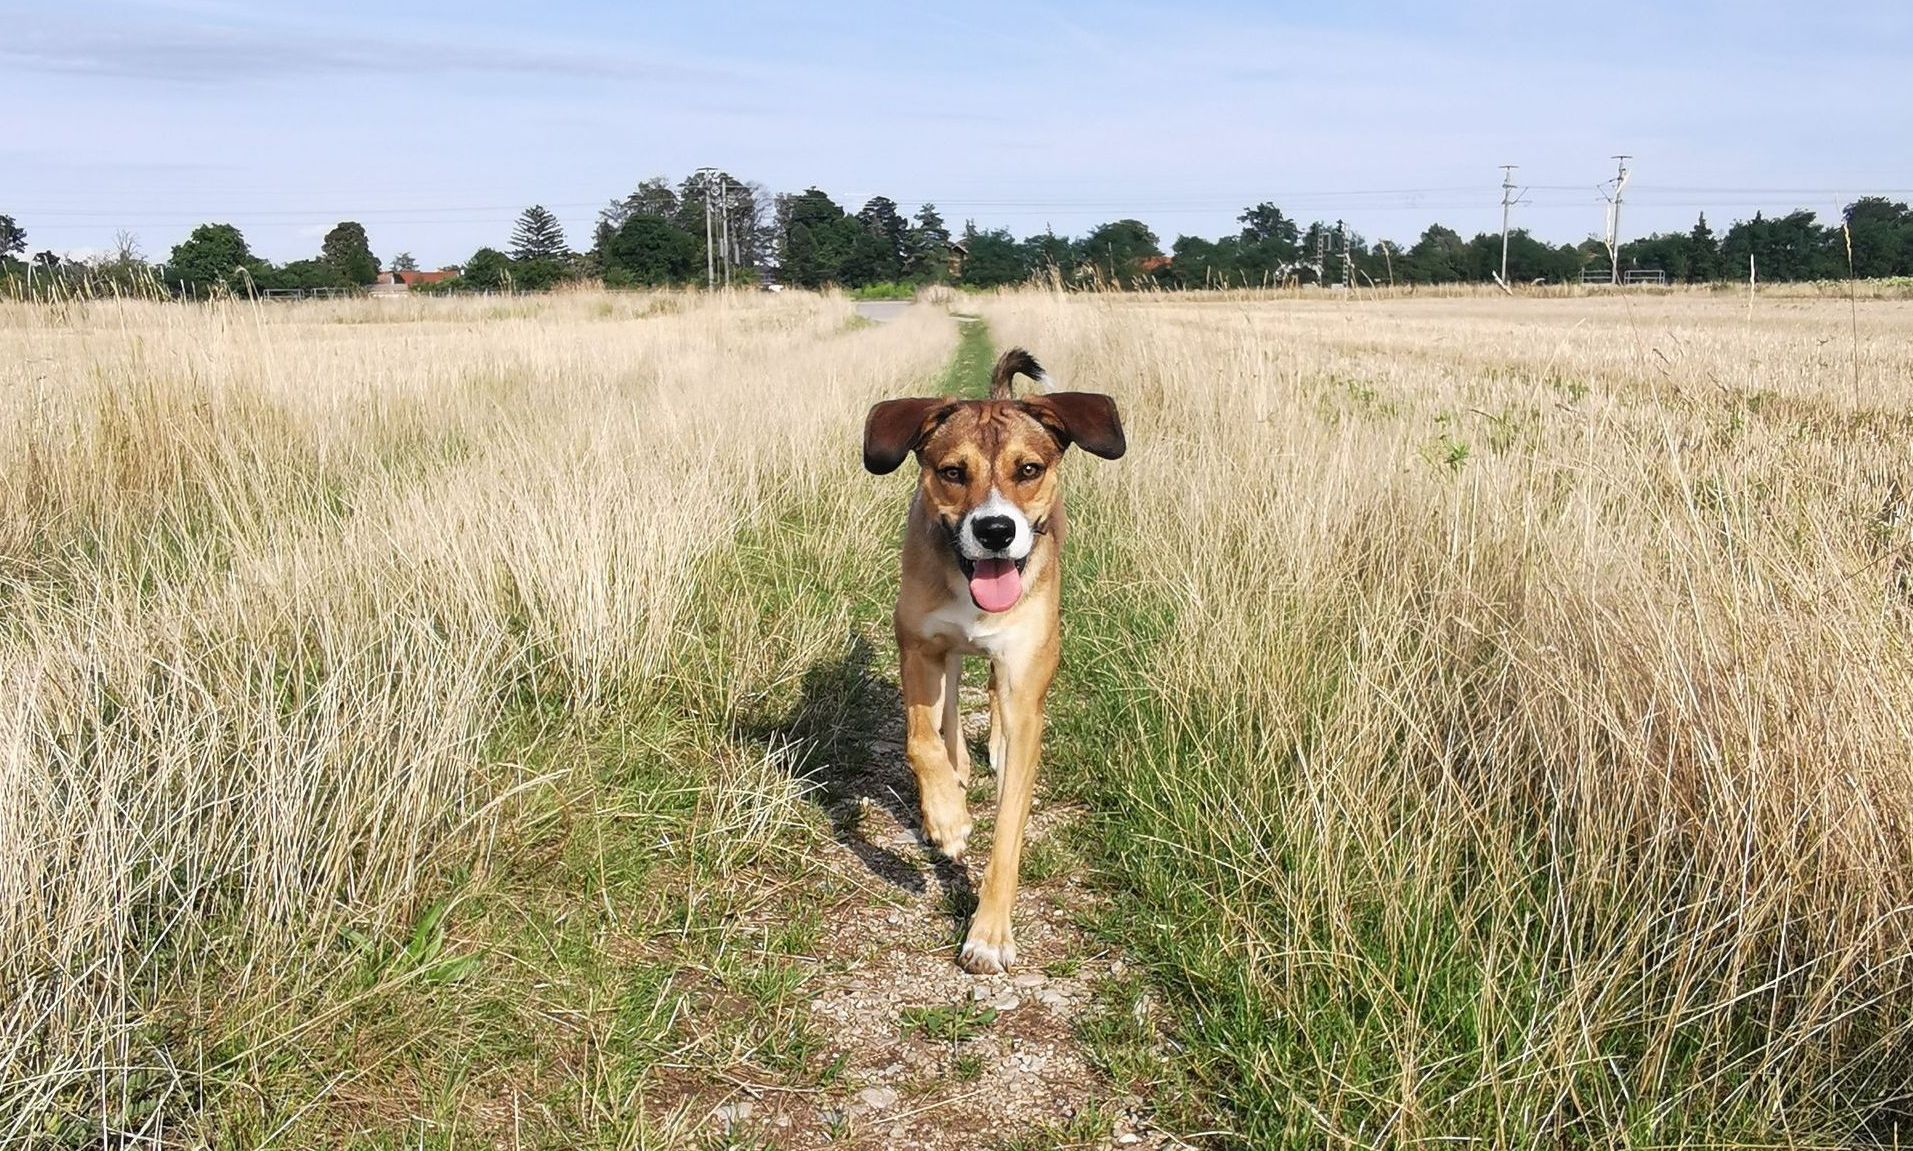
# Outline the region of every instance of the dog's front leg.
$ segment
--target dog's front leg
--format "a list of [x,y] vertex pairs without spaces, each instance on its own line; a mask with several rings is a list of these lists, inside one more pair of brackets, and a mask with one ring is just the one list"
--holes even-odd
[[993,669],[998,701],[994,716],[1003,729],[1004,758],[998,765],[999,804],[992,845],[979,903],[959,959],[961,966],[976,975],[1003,972],[1015,963],[1016,951],[1012,927],[1012,911],[1018,883],[1023,843],[1041,747],[1045,699],[1057,665],[1056,645],[1053,638],[1033,651],[997,660]]
[[946,750],[959,783],[966,789],[971,781],[971,768],[967,744],[962,729],[959,701],[962,675],[962,655],[955,650],[945,656],[945,678],[942,729]]
[[1006,705],[999,691],[997,674],[993,663],[990,674],[988,692],[990,712],[989,717],[988,752],[992,769],[1000,771],[1007,760],[1006,730],[1004,718]]
[[913,642],[900,643],[902,692],[906,711],[906,754],[918,782],[923,831],[930,844],[953,860],[962,858],[972,828],[965,791],[949,759],[942,728],[947,670],[942,653],[927,652]]

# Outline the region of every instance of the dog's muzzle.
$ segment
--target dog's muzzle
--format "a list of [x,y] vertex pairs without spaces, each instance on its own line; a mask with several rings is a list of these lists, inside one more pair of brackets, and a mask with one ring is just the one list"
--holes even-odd
[[988,499],[973,509],[961,519],[952,535],[956,553],[967,574],[976,561],[987,559],[1006,559],[1014,561],[1020,569],[1026,562],[1033,548],[1036,535],[1029,520],[1020,508],[994,490]]

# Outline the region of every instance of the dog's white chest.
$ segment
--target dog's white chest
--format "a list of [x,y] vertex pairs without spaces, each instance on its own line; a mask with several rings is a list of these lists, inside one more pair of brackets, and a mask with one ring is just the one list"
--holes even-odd
[[924,616],[924,629],[928,635],[949,640],[973,653],[994,656],[1003,655],[1012,641],[1014,630],[1009,620],[1003,615],[988,615],[967,599],[953,599]]

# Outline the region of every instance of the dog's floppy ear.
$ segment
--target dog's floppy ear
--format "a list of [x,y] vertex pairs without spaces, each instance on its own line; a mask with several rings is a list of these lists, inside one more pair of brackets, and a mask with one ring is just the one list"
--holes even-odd
[[1106,394],[1081,392],[1058,392],[1025,400],[1024,406],[1056,436],[1064,448],[1074,443],[1090,453],[1106,459],[1118,459],[1126,452],[1126,442],[1115,400]]
[[870,409],[865,424],[863,446],[863,464],[870,473],[881,475],[895,471],[907,456],[918,447],[943,416],[956,407],[955,402],[939,397],[897,399],[880,402]]

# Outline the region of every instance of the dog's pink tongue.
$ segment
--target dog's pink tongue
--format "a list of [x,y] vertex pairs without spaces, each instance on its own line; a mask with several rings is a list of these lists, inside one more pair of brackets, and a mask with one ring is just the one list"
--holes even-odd
[[974,602],[983,610],[989,612],[1005,612],[1017,603],[1022,593],[1022,576],[1012,559],[982,559],[976,561],[969,585]]

